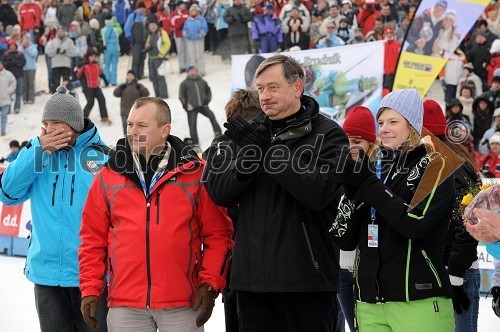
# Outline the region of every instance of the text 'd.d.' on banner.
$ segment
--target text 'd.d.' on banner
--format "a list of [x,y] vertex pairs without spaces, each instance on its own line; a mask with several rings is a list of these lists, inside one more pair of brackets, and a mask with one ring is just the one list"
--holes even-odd
[[[293,57],[301,64],[304,70],[304,93],[314,98],[319,104],[321,113],[341,124],[345,117],[346,111],[355,106],[360,105],[366,106],[375,113],[382,97],[383,62],[384,58],[384,41],[360,44],[292,52],[283,52],[282,54]],[[256,89],[254,76],[258,66],[267,58],[275,54],[268,53],[255,55],[233,55],[231,76],[232,92],[238,89]]]
[[398,63],[393,89],[416,88],[423,98],[436,77],[449,59],[459,60],[462,55],[455,52],[460,43],[474,24],[489,2],[489,0],[422,0],[408,29]]

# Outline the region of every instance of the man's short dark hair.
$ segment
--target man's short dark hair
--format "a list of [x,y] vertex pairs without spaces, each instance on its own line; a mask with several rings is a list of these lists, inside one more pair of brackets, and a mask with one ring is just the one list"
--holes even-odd
[[278,54],[264,60],[259,66],[255,74],[256,79],[265,69],[271,66],[277,64],[282,64],[283,72],[284,76],[290,86],[299,78],[303,80],[304,76],[304,71],[299,62],[297,62],[294,58],[284,55]]

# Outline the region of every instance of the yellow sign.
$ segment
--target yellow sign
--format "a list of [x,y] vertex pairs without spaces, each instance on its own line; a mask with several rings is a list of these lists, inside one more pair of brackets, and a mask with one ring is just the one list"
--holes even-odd
[[435,79],[446,63],[446,59],[406,52],[402,52],[399,61],[394,83],[392,90],[405,89],[413,88],[417,90],[423,99]]

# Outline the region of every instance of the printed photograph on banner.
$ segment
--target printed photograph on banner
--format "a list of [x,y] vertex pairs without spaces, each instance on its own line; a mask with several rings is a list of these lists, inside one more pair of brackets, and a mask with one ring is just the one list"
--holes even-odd
[[416,54],[436,57],[447,58],[453,54],[458,46],[489,2],[488,0],[470,0],[466,1],[456,0],[422,0],[415,14],[415,17],[411,23],[407,37],[402,50]]
[[[373,43],[343,46],[333,48],[308,50],[282,53],[295,59],[301,64],[304,70],[304,94],[313,97],[319,104],[321,113],[341,124],[348,109],[358,105],[366,106],[375,113],[382,96],[382,89],[384,46],[383,42],[371,42]],[[254,55],[238,55],[232,56],[232,66],[231,79],[232,93],[238,89],[256,89],[255,82],[255,73],[259,65],[272,53]]]

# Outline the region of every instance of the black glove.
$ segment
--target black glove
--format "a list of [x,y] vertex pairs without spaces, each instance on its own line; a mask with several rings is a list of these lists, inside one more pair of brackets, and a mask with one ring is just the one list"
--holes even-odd
[[453,298],[452,296],[453,307],[456,313],[460,314],[464,311],[468,310],[470,306],[470,301],[467,295],[463,286],[464,285],[458,286],[453,286],[452,284]]
[[195,300],[192,309],[196,311],[196,310],[201,309],[196,319],[196,323],[197,327],[203,326],[208,320],[211,316],[213,308],[215,304],[215,300],[218,295],[214,288],[210,284],[206,283],[201,283],[198,288]]
[[128,84],[124,83],[119,86],[121,89],[125,89],[127,85]]
[[58,54],[64,54],[65,52],[65,50],[60,48],[58,48],[57,51]]
[[491,293],[493,296],[492,304],[492,308],[495,314],[499,317],[500,317],[500,287],[498,286],[496,286],[491,289]]
[[100,325],[98,321],[95,318],[97,314],[98,307],[99,301],[99,297],[95,296],[87,296],[82,299],[81,306],[81,310],[83,317],[85,321],[91,328],[95,329],[99,329]]
[[2,157],[0,160],[0,163],[4,164],[2,163],[4,163],[6,159]]
[[231,118],[223,125],[226,129],[225,135],[240,146],[244,147],[248,145],[255,145],[261,148],[262,152],[266,152],[271,143],[271,137],[272,135],[270,123],[265,123],[253,122],[252,124],[248,123],[245,119],[240,116],[236,116],[235,118]]
[[354,188],[356,190],[365,182],[367,178],[371,176],[375,176],[369,168],[368,165],[368,158],[360,151],[360,161],[357,162],[352,159],[350,152],[343,152],[339,157],[335,159],[337,167],[336,168],[336,175],[340,180],[345,188],[347,194],[348,189]]

